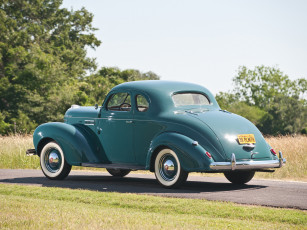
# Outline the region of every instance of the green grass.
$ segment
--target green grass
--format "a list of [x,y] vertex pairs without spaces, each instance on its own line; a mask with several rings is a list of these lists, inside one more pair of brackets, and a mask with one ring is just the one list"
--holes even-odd
[[171,198],[166,198],[144,195],[125,194],[56,188],[0,184],[0,229],[55,229],[59,228],[64,229],[164,229],[168,228],[177,229],[287,229],[307,229],[307,212],[298,210],[270,208],[253,206],[246,206],[225,202],[217,202],[202,200]]

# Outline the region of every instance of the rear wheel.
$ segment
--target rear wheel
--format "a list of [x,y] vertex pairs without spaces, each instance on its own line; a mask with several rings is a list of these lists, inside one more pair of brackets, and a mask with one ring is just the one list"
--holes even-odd
[[60,146],[55,142],[48,142],[43,148],[40,154],[40,162],[41,168],[45,176],[50,179],[55,180],[59,180],[63,179],[68,176],[71,170],[71,165],[69,165],[66,161],[62,150]]
[[159,183],[166,188],[174,188],[179,186],[186,181],[186,180],[188,176],[188,172],[184,171],[182,168],[178,158],[175,152],[170,149],[162,149],[158,154],[155,160],[155,175]]
[[227,179],[234,184],[244,184],[248,182],[254,177],[255,173],[255,171],[234,171],[230,172],[225,172],[224,174]]
[[131,170],[125,169],[107,169],[109,168],[105,169],[113,176],[119,177],[123,177],[130,173]]

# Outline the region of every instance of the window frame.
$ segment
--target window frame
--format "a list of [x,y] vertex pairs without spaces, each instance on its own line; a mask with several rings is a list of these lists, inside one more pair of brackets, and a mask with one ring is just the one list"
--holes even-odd
[[[105,109],[108,111],[117,112],[131,112],[132,110],[132,99],[131,101],[132,96],[131,93],[126,91],[127,92],[115,92],[111,94],[108,98],[107,102],[106,103]],[[118,104],[118,109],[111,109],[109,108],[109,104],[113,97],[117,94],[122,94],[120,93],[124,94],[128,94],[127,95],[124,101],[124,102],[119,105]],[[129,96],[130,98],[130,105],[129,110],[120,110],[120,105],[124,103],[125,103],[125,102]],[[112,106],[115,107],[117,106]]]
[[[140,93],[136,93],[135,98],[135,105],[136,111],[141,113],[145,113],[149,110],[150,106],[150,102],[145,95],[144,95]],[[140,96],[144,98],[148,104],[148,106],[144,111],[140,111],[138,107],[138,103],[137,99],[139,95]]]

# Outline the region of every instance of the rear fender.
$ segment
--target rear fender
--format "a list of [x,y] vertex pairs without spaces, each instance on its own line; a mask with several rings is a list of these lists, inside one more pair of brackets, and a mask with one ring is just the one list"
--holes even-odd
[[66,160],[70,165],[80,165],[87,162],[94,163],[109,163],[102,146],[98,138],[94,132],[88,128],[83,125],[76,125],[76,126],[64,123],[56,122],[42,124],[37,127],[33,135],[33,140],[34,146],[36,150],[39,155],[43,145],[52,140],[56,141],[62,149]]
[[146,164],[146,169],[153,171],[154,169],[154,164],[155,158],[159,151],[164,148],[169,148],[173,150],[177,155],[179,159],[181,165],[184,170],[188,172],[210,171],[210,163],[214,162],[206,154],[206,150],[200,145],[190,138],[181,134],[172,132],[166,132],[161,134],[155,138],[152,142],[149,150],[147,155]]

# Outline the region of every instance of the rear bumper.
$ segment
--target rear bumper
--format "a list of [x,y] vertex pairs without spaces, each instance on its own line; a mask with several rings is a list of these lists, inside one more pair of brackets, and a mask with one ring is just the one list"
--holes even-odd
[[282,152],[279,152],[279,159],[277,160],[257,161],[241,161],[237,162],[235,156],[233,152],[231,162],[214,162],[210,164],[210,168],[213,170],[255,170],[259,169],[276,168],[280,168],[286,163],[286,159],[282,157]]

